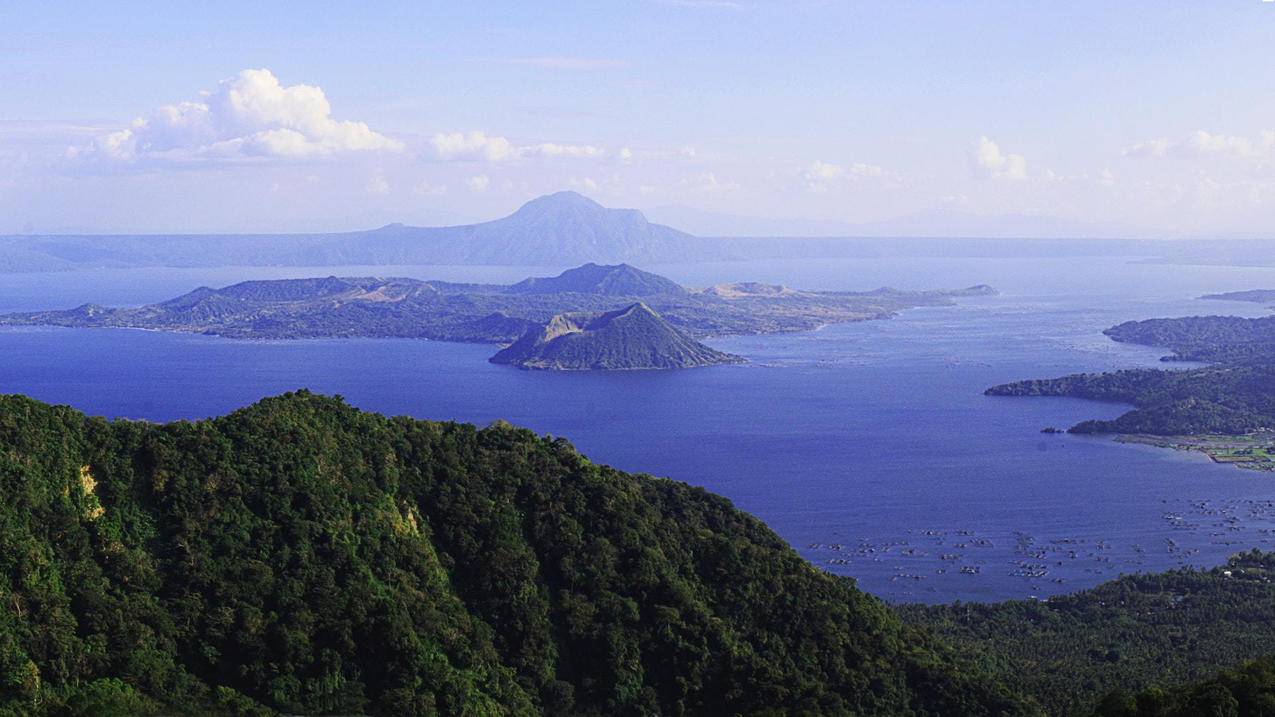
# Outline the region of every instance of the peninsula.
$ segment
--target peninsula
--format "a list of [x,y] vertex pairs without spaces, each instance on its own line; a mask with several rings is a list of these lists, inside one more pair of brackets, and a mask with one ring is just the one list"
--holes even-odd
[[1053,379],[1019,381],[991,387],[985,393],[992,396],[1066,396],[1130,404],[1134,409],[1112,420],[1087,420],[1069,428],[1070,433],[1117,434],[1122,440],[1204,452],[1216,461],[1257,469],[1275,470],[1275,316],[1254,319],[1225,316],[1200,316],[1125,322],[1103,332],[1115,341],[1165,347],[1174,351],[1161,360],[1207,362],[1207,366],[1182,370],[1134,369],[1102,373],[1076,374]]

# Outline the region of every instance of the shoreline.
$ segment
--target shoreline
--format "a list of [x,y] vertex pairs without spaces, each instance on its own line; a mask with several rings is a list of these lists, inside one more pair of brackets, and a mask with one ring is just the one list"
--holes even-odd
[[1201,435],[1163,436],[1147,434],[1116,434],[1114,440],[1121,443],[1143,445],[1204,454],[1214,463],[1233,466],[1247,470],[1266,472],[1275,472],[1275,433],[1264,432],[1238,435]]

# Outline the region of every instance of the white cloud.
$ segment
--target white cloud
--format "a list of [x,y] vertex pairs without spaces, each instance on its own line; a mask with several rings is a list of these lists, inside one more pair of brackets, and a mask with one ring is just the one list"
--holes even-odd
[[1026,160],[1022,155],[1002,153],[998,145],[987,137],[982,135],[977,142],[971,153],[972,164],[977,175],[986,178],[1014,180],[1023,180],[1027,177]]
[[867,178],[881,177],[886,175],[885,170],[878,166],[865,163],[855,163],[847,167],[837,164],[816,160],[803,171],[801,176],[808,190],[814,192],[825,192],[835,184],[845,181],[856,181]]
[[521,148],[524,155],[536,155],[550,157],[564,156],[569,157],[597,157],[606,153],[603,148],[592,145],[565,145],[553,143],[542,143]]
[[621,161],[628,162],[632,160],[634,156],[632,149],[628,147],[622,147],[619,151],[617,155]]
[[436,155],[443,160],[467,160],[501,162],[531,157],[558,157],[587,158],[604,156],[607,152],[603,147],[592,145],[573,145],[548,142],[525,145],[516,145],[505,137],[497,135],[489,135],[481,131],[437,133],[430,141]]
[[402,143],[372,130],[363,122],[333,120],[329,103],[321,87],[300,84],[284,87],[268,69],[249,69],[225,80],[199,100],[161,106],[147,116],[135,119],[128,128],[98,136],[90,145],[67,149],[68,158],[102,158],[119,161],[153,160],[188,161],[259,157],[302,158],[352,152],[402,149]]
[[488,190],[490,186],[490,178],[485,174],[478,175],[469,177],[466,181],[467,187],[473,192],[484,192]]
[[366,191],[370,194],[383,195],[388,194],[390,190],[390,186],[384,176],[379,174],[370,178],[365,187]]
[[498,136],[490,136],[479,130],[466,133],[459,132],[435,135],[431,140],[431,144],[438,156],[444,159],[478,159],[496,162],[515,158],[518,154],[517,149],[506,138]]
[[1275,131],[1269,130],[1261,132],[1256,139],[1238,136],[1211,133],[1203,130],[1197,130],[1186,137],[1178,140],[1158,138],[1139,143],[1126,148],[1124,154],[1131,157],[1161,157],[1166,156],[1189,157],[1225,156],[1249,159],[1263,159],[1275,155]]

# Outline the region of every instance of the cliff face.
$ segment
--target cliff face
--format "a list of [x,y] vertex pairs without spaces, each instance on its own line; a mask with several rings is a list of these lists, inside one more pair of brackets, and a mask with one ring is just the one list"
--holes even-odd
[[620,310],[598,314],[558,314],[541,327],[529,331],[518,340],[491,358],[494,363],[510,364],[528,369],[569,370],[607,370],[684,368],[742,362],[740,357],[713,349],[680,332],[643,303],[639,302]]

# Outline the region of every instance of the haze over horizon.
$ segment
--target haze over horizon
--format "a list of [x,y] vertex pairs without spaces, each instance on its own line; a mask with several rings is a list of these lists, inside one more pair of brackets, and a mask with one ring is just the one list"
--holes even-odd
[[1002,3],[855,4],[655,0],[605,8],[584,2],[535,7],[493,2],[460,14],[436,2],[307,12],[235,3],[196,8],[123,7],[92,17],[70,3],[4,8],[0,20],[23,34],[0,44],[0,233],[316,232],[365,229],[396,222],[428,227],[502,217],[536,196],[572,188],[608,206],[641,208],[651,219],[701,234],[923,234],[972,216],[962,234],[1136,236],[1269,236],[1275,233],[1275,107],[1264,73],[1275,4],[1258,2],[1013,5]]

